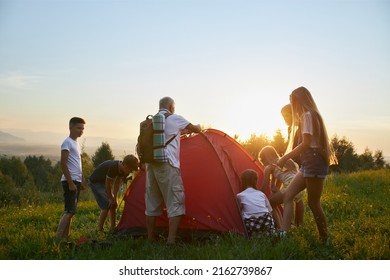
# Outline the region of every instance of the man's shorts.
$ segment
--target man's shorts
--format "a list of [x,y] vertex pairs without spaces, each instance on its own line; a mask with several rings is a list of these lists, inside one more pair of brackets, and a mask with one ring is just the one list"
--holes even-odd
[[81,182],[73,181],[77,187],[77,191],[71,191],[69,190],[69,186],[67,181],[61,181],[64,193],[64,201],[65,205],[64,209],[64,213],[71,214],[75,214],[77,209],[77,205],[81,188]]
[[101,210],[102,209],[109,209],[110,207],[109,199],[106,191],[105,184],[106,183],[101,182],[97,182],[95,183],[89,182],[89,186],[93,193],[95,197],[97,203]]
[[322,155],[318,149],[309,148],[309,149],[302,153],[301,156],[301,167],[300,171],[304,174],[304,178],[325,178],[328,173],[329,169],[329,167],[326,163]]
[[180,171],[180,169],[174,167],[167,163],[153,163],[151,164],[147,164],[146,185],[145,192],[145,203],[146,207],[145,214],[148,216],[159,216],[162,214],[163,204],[165,202],[168,218],[184,215],[185,213],[185,201],[184,188]]

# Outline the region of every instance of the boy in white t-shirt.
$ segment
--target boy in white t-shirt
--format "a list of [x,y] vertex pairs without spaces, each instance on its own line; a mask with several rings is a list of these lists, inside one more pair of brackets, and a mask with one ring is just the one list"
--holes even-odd
[[70,118],[69,125],[70,135],[64,141],[61,146],[61,158],[60,163],[63,174],[61,180],[64,193],[64,213],[59,223],[57,231],[57,238],[62,238],[66,239],[69,235],[70,231],[70,226],[72,218],[76,212],[78,199],[79,198],[80,190],[85,187],[85,182],[82,173],[81,154],[81,150],[77,139],[83,134],[85,122],[82,118],[76,117]]
[[249,237],[253,237],[257,235],[262,233],[271,234],[275,233],[275,228],[274,221],[272,217],[272,208],[265,194],[259,190],[256,189],[258,178],[257,172],[251,169],[246,169],[241,175],[241,184],[242,192],[237,194],[237,198],[239,205],[242,217]]

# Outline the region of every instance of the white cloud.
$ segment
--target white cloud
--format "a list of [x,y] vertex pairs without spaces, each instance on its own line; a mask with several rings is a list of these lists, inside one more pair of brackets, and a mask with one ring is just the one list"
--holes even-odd
[[30,88],[30,87],[40,83],[44,78],[45,80],[45,76],[40,74],[26,74],[18,72],[12,72],[10,73],[0,74],[0,88],[13,89],[25,89]]

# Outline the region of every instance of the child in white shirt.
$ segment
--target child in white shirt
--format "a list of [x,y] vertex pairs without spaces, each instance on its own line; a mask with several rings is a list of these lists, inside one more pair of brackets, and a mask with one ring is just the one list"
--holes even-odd
[[256,189],[258,178],[257,172],[251,169],[246,169],[241,175],[241,185],[242,191],[237,194],[237,198],[243,220],[249,237],[253,237],[262,233],[271,234],[275,233],[275,228],[274,221],[272,217],[272,208],[265,194],[262,192]]

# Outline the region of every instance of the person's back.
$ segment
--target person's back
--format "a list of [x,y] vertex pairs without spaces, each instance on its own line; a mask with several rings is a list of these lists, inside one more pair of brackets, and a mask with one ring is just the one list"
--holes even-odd
[[120,160],[106,160],[100,164],[94,169],[89,178],[90,181],[94,183],[97,182],[102,182],[104,183],[107,177],[112,178],[119,176],[120,177],[122,177],[126,174],[121,174],[119,167]]
[[272,208],[267,198],[264,193],[256,189],[257,184],[258,176],[257,172],[251,169],[246,169],[241,175],[241,187],[242,191],[236,195],[238,204],[239,204],[241,215],[247,232],[249,237],[251,237],[259,233],[273,234],[275,231],[274,221],[272,217]]
[[98,225],[98,230],[103,232],[104,224],[109,213],[110,225],[110,230],[114,229],[116,225],[116,210],[118,206],[117,199],[117,195],[122,181],[132,172],[138,170],[139,161],[134,155],[126,155],[122,161],[118,160],[106,160],[95,168],[89,178],[89,186],[95,197],[97,203],[101,211],[100,213]]
[[163,97],[159,103],[159,114],[163,114],[170,113],[169,117],[165,118],[164,139],[170,139],[169,144],[165,145],[163,152],[161,156],[164,160],[160,162],[154,162],[146,164],[146,168],[147,174],[146,179],[145,202],[146,210],[145,210],[148,235],[148,240],[152,241],[154,238],[154,233],[156,221],[156,217],[162,215],[162,206],[165,202],[169,223],[168,244],[175,244],[176,234],[182,216],[185,215],[185,201],[184,188],[180,172],[180,132],[185,129],[197,133],[201,131],[200,125],[193,125],[183,117],[175,114],[175,104],[173,99],[169,97]]
[[243,191],[237,194],[237,198],[240,203],[242,207],[241,212],[243,218],[250,218],[251,216],[258,217],[263,214],[268,213],[273,210],[270,206],[267,198],[264,193],[251,187],[248,187]]
[[174,113],[168,117],[170,118],[166,118],[165,123],[165,128],[164,132],[165,136],[165,139],[170,139],[174,137],[172,141],[165,148],[165,154],[168,159],[168,161],[171,165],[175,167],[180,168],[180,136],[181,130],[185,129],[191,123],[180,115],[174,114]]

